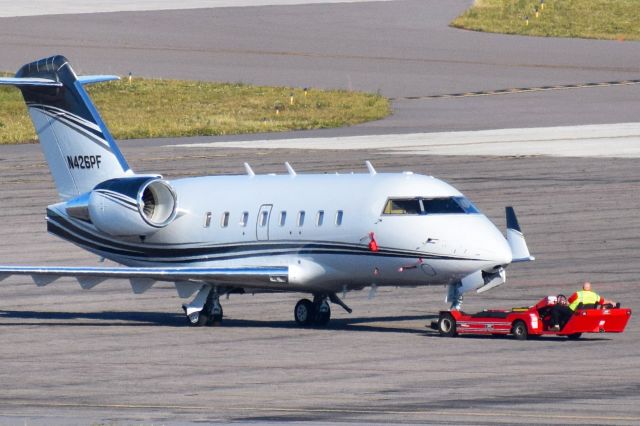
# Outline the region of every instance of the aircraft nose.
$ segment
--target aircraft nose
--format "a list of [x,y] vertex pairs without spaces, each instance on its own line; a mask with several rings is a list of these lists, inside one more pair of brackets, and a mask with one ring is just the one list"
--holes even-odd
[[504,235],[497,229],[493,223],[492,223],[486,218],[484,230],[485,230],[483,238],[481,239],[483,247],[483,251],[487,259],[496,266],[501,265],[509,265],[512,261],[512,251]]
[[506,239],[500,234],[495,240],[491,249],[492,257],[498,265],[509,265],[512,261],[512,251]]

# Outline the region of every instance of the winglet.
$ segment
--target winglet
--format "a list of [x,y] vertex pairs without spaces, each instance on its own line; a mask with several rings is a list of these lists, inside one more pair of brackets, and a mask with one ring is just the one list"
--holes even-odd
[[506,207],[507,235],[507,240],[512,252],[512,263],[531,261],[535,260],[535,257],[531,256],[524,236],[522,232],[513,207],[510,206]]
[[521,233],[521,229],[517,219],[514,209],[510,206],[505,207],[506,215],[507,228],[515,230]]

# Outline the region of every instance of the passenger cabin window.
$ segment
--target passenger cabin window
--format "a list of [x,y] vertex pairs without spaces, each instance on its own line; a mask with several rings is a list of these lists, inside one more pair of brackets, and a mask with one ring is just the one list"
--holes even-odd
[[343,211],[341,210],[336,211],[335,224],[336,226],[340,226],[342,225],[343,215]]
[[264,227],[267,225],[269,212],[267,211],[262,211],[260,217],[260,222],[259,220],[260,227]]
[[241,227],[246,227],[248,222],[249,214],[247,211],[243,212],[241,216],[240,223],[239,223]]
[[299,210],[297,223],[298,227],[302,227],[304,225],[305,215],[305,211],[300,211]]
[[206,212],[205,215],[204,227],[209,227],[211,223],[212,213],[210,212]]
[[429,198],[425,197],[409,198],[392,198],[388,199],[383,211],[384,215],[417,215],[440,214],[468,214],[479,213],[479,211],[469,200],[464,197],[459,196],[457,197],[439,197]]
[[224,212],[221,218],[221,227],[225,228],[228,226],[229,222],[229,216],[230,216],[229,212]]
[[281,211],[280,214],[279,224],[281,227],[285,225],[286,221],[286,215],[287,215],[286,211]]
[[324,217],[324,212],[325,211],[322,210],[318,211],[316,219],[316,226],[318,226],[318,227],[323,225]]

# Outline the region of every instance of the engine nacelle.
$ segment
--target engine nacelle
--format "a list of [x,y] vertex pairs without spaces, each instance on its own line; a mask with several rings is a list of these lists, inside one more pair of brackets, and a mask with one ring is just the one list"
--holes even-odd
[[177,210],[177,199],[175,191],[168,182],[156,176],[135,176],[108,180],[97,185],[89,194],[88,205],[88,219],[101,231],[116,236],[144,236],[149,235],[168,225],[175,219]]

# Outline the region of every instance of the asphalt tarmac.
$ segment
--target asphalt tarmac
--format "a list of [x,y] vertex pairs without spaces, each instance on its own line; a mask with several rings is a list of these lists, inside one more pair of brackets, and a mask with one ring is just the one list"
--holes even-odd
[[[295,421],[475,424],[517,423],[582,424],[636,424],[640,419],[639,391],[638,320],[633,316],[625,334],[587,336],[580,341],[550,338],[521,342],[508,338],[440,338],[426,326],[444,305],[445,288],[379,289],[376,297],[368,299],[368,290],[347,294],[346,302],[355,310],[351,316],[334,305],[332,322],[327,329],[300,329],[293,324],[292,309],[300,295],[241,295],[222,301],[227,319],[221,328],[192,329],[186,325],[175,290],[164,284],[142,295],[132,295],[127,282],[109,281],[87,292],[67,280],[38,288],[27,279],[9,278],[0,285],[0,381],[4,386],[0,400],[0,423],[50,424],[212,422],[245,421],[274,422]],[[379,170],[409,170],[441,176],[463,191],[502,228],[504,205],[515,205],[536,262],[510,266],[507,284],[488,293],[466,297],[465,310],[529,305],[548,294],[573,292],[583,280],[590,279],[598,291],[629,306],[639,306],[637,267],[640,260],[636,237],[640,231],[639,198],[629,195],[638,186],[637,160],[599,158],[390,156],[374,151],[322,151],[156,147],[126,141],[122,149],[137,172],[165,171],[167,178],[206,173],[243,173],[242,161],[249,161],[258,173],[284,172],[283,159],[291,161],[300,172],[364,171],[364,159],[371,159]],[[44,232],[44,206],[57,200],[37,145],[3,147],[1,165],[0,256],[5,264],[98,264],[96,258]]]
[[[242,295],[222,301],[226,318],[222,328],[187,328],[175,290],[163,284],[142,295],[132,295],[126,282],[111,281],[86,292],[70,280],[38,288],[26,279],[12,278],[0,283],[0,424],[186,424],[216,422],[266,423],[305,422],[472,424],[638,424],[640,420],[640,373],[638,321],[633,316],[625,334],[592,335],[575,342],[552,338],[518,342],[508,338],[441,338],[425,326],[444,308],[445,288],[380,289],[372,300],[366,290],[346,295],[353,315],[333,306],[333,319],[327,329],[300,329],[294,325],[292,312],[299,295]],[[2,68],[13,69],[32,59],[58,52],[66,54],[80,72],[148,75],[378,90],[393,98],[517,87],[638,78],[638,43],[532,39],[453,31],[443,25],[470,2],[462,1],[397,2],[128,13],[0,19],[0,53]],[[283,172],[286,159],[301,172],[365,171],[364,160],[372,160],[379,170],[411,170],[441,177],[463,191],[500,227],[504,227],[504,205],[514,205],[536,262],[510,266],[507,285],[481,295],[468,295],[464,310],[530,305],[547,294],[570,293],[588,278],[600,293],[635,309],[639,304],[637,271],[640,261],[637,240],[640,231],[637,158],[522,156],[449,156],[362,150],[243,149],[181,146],[194,140],[122,141],[124,154],[137,172],[163,172],[168,179],[190,175],[243,172],[242,162],[249,161],[258,173]],[[431,100],[396,100],[393,118],[347,129],[249,137],[197,138],[202,142],[245,139],[425,132],[638,121],[638,86],[619,86],[508,95]],[[38,145],[0,146],[0,258],[4,264],[98,265],[97,258],[45,233],[44,207],[58,200]]]

